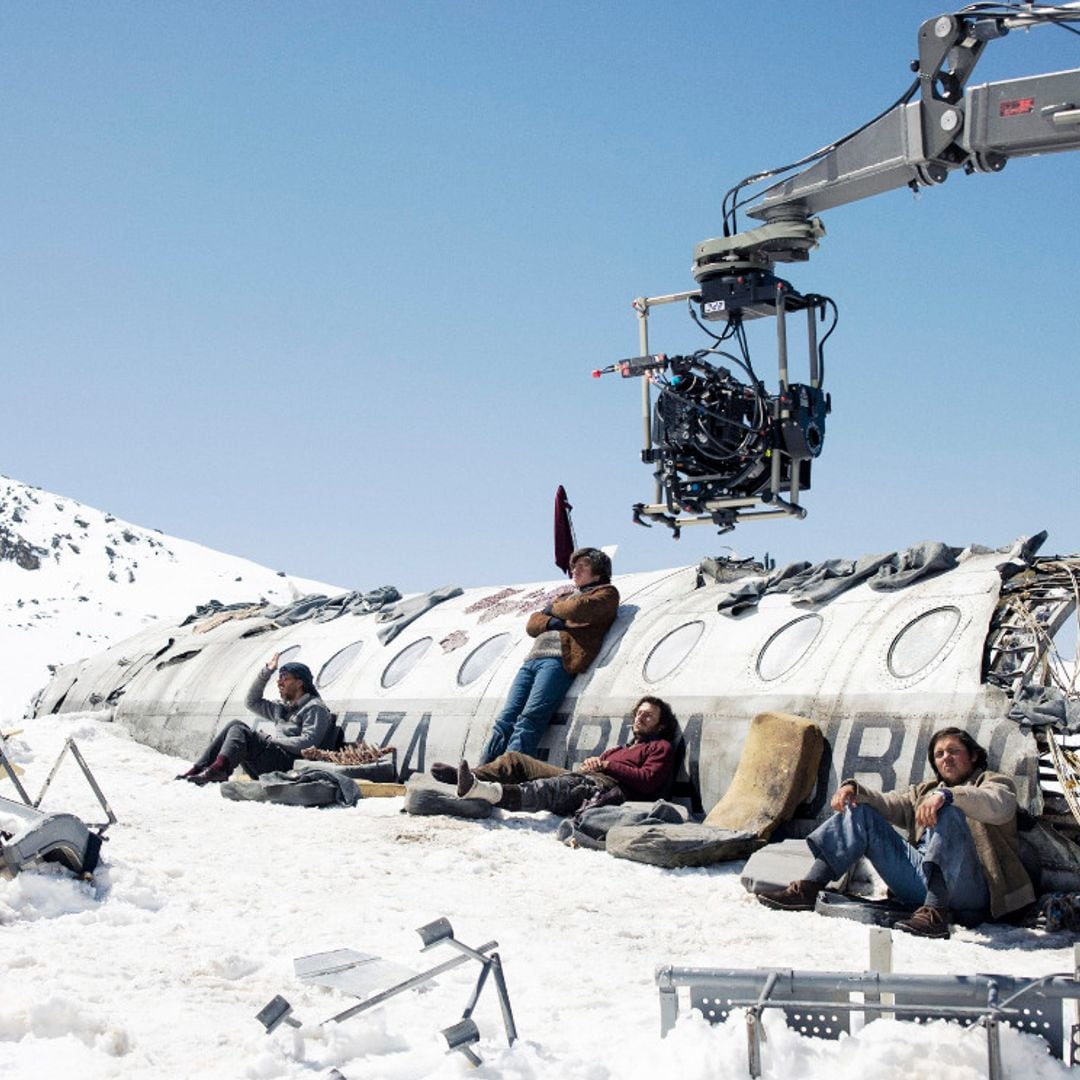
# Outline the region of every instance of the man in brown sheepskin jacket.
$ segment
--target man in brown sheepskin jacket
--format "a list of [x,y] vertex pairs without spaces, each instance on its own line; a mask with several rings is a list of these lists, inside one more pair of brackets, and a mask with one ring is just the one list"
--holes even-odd
[[586,547],[573,551],[569,569],[576,591],[547,604],[543,610],[531,614],[526,627],[527,633],[536,640],[515,678],[505,705],[497,718],[482,755],[482,763],[488,763],[508,750],[534,756],[541,737],[575,676],[587,670],[599,652],[604,636],[615,617],[619,602],[619,593],[610,583],[612,569],[609,555],[595,548]]
[[[950,917],[969,925],[1016,911],[1034,901],[1034,890],[1020,857],[1014,780],[988,769],[986,751],[964,730],[950,726],[932,734],[927,758],[935,778],[902,791],[877,792],[851,779],[843,781],[830,802],[836,813],[810,834],[806,841],[816,859],[805,879],[793,882],[782,890],[759,893],[758,900],[777,910],[806,911],[815,909],[817,896],[829,881],[841,876],[858,858],[865,856],[883,877],[896,899],[917,908],[911,917],[895,924],[898,929],[924,937],[948,938]],[[906,841],[894,827],[905,830]]]

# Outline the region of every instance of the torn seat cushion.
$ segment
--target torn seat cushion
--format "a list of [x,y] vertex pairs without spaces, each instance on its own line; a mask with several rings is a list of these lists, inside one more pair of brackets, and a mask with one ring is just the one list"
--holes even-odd
[[778,825],[790,819],[798,806],[809,798],[813,791],[824,746],[823,734],[814,722],[795,715],[779,712],[766,712],[754,716],[745,740],[736,772],[727,791],[705,818],[705,825],[751,834],[766,841]]
[[704,866],[745,857],[762,845],[763,841],[752,832],[711,827],[703,824],[680,824],[624,825],[612,827],[606,835],[606,851],[615,857],[667,868]]
[[404,808],[408,813],[418,815],[444,815],[477,819],[489,817],[493,808],[491,803],[485,800],[472,798],[459,799],[453,786],[435,781],[430,775],[417,773],[410,777],[405,784]]

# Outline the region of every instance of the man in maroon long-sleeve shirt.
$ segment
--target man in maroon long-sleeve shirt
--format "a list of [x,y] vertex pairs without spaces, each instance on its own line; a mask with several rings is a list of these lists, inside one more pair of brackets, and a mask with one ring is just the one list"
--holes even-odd
[[571,815],[593,796],[619,788],[622,797],[632,800],[650,800],[665,796],[672,780],[676,761],[674,743],[678,724],[669,704],[654,696],[645,696],[634,708],[633,736],[629,744],[604,751],[601,755],[587,758],[577,771],[571,772],[515,751],[504,753],[489,763],[472,770],[464,760],[456,770],[450,765],[435,764],[431,774],[438,780],[456,783],[460,798],[481,798],[505,809],[531,811],[546,810],[563,815]]

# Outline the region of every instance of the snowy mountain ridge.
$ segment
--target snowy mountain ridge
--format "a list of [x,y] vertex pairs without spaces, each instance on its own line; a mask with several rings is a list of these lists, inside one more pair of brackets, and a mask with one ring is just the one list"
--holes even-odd
[[71,662],[135,633],[154,620],[185,615],[209,600],[286,603],[308,593],[341,593],[342,588],[277,572],[250,561],[133,524],[69,498],[0,475],[0,622],[7,681],[0,719],[5,723],[20,716],[31,696],[48,680],[51,666]]

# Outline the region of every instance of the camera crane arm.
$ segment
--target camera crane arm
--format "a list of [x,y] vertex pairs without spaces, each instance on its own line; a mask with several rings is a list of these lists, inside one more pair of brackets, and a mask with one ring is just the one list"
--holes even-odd
[[939,185],[958,167],[968,173],[1002,171],[1009,158],[1080,148],[1080,68],[967,87],[967,83],[988,42],[1007,36],[1011,29],[1050,23],[1080,23],[1080,2],[1055,5],[973,4],[957,13],[929,19],[919,27],[915,82],[899,102],[873,121],[814,155],[811,166],[765,190],[748,214],[766,224],[734,234],[736,195],[742,187],[772,174],[748,178],[729,193],[732,202],[723,237],[702,242],[694,251],[694,277],[699,281],[721,270],[771,266],[778,262],[805,261],[824,229],[811,215],[908,185],[914,190]]

